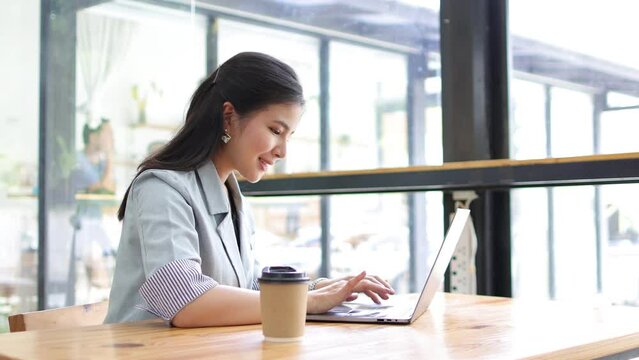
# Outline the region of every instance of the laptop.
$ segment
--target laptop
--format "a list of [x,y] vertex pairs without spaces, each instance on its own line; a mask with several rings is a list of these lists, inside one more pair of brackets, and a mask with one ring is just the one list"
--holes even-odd
[[457,209],[452,222],[438,252],[417,302],[407,298],[403,302],[389,300],[379,305],[372,302],[366,303],[357,303],[353,302],[345,303],[333,308],[326,313],[320,314],[307,314],[307,320],[312,321],[339,322],[353,322],[387,324],[410,324],[422,315],[427,309],[440,286],[449,263],[469,218],[470,210],[466,209]]

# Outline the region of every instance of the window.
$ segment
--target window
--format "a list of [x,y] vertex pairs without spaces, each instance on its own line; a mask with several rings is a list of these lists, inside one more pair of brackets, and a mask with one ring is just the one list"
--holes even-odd
[[[203,17],[169,9],[134,3],[114,3],[110,2],[78,11],[76,15],[78,41],[66,66],[75,70],[76,83],[63,85],[57,90],[64,94],[74,91],[67,99],[49,99],[52,103],[74,99],[75,108],[67,108],[67,121],[55,121],[55,117],[46,118],[53,130],[48,135],[48,142],[54,144],[51,170],[52,178],[46,191],[54,196],[45,210],[48,218],[47,241],[48,246],[47,293],[46,306],[54,307],[99,301],[108,298],[121,225],[116,216],[120,202],[139,164],[146,156],[169,140],[181,124],[192,92],[206,74],[206,58],[204,54],[205,22]],[[55,83],[56,74],[50,74],[50,82]],[[57,35],[66,38],[69,33]]]
[[369,169],[383,167],[408,166],[408,154],[406,104],[406,76],[407,65],[405,56],[388,52],[333,41],[329,50],[330,58],[330,126],[331,170]]
[[[272,171],[285,174],[329,170],[355,170],[442,163],[441,96],[438,1],[360,2],[275,0],[195,3],[193,10],[171,1],[105,1],[91,7],[81,1],[64,7],[56,2],[43,2],[52,12],[40,17],[41,2],[29,1],[6,5],[0,23],[2,45],[17,55],[0,60],[10,96],[0,100],[0,124],[28,136],[15,137],[15,132],[5,132],[0,145],[1,202],[0,219],[9,241],[0,251],[0,278],[18,284],[8,297],[0,295],[0,314],[36,309],[38,238],[43,238],[47,247],[42,307],[55,307],[102,300],[108,296],[121,227],[115,215],[139,163],[171,138],[182,123],[193,90],[213,67],[241,51],[261,51],[282,59],[296,70],[304,87],[306,99],[304,118],[289,144],[288,158]],[[313,275],[321,275],[322,260],[328,258],[331,266],[324,270],[336,277],[363,267],[392,279],[398,288],[408,291],[414,286],[409,267],[411,241],[417,241],[425,247],[437,246],[443,237],[442,193],[251,197],[259,239],[256,250],[261,262],[294,262]],[[424,216],[418,236],[409,219],[417,207]],[[391,251],[393,260],[385,263],[374,260],[380,251]],[[362,264],[348,262],[355,252],[368,254]],[[45,142],[38,143],[40,115],[45,123]],[[45,165],[42,178],[46,186],[38,189],[38,168]],[[321,241],[328,241],[329,254],[321,254]],[[47,49],[40,72],[40,45]],[[37,147],[41,146],[46,160],[40,164]],[[40,44],[40,25],[49,43]],[[287,245],[291,252],[278,251]],[[425,258],[417,265],[426,268]],[[376,219],[373,227],[365,220]],[[45,111],[39,115],[40,102]]]
[[[511,82],[511,158],[518,159],[573,156],[638,151],[637,142],[632,139],[639,93],[639,54],[621,40],[637,29],[631,14],[638,9],[634,1],[618,1],[614,3],[566,1],[560,3],[548,1],[536,2],[511,0],[509,7],[510,26],[512,34],[513,74]],[[639,268],[631,264],[638,263],[635,208],[626,201],[628,192],[636,191],[636,185],[612,185],[511,190],[511,213],[513,296],[592,299],[602,296],[606,301],[618,304],[637,304],[639,300]],[[570,16],[577,6],[581,17]],[[594,18],[601,26],[591,27]],[[544,18],[544,26],[539,26],[539,18]]]
[[0,13],[0,46],[6,54],[13,55],[0,57],[0,75],[2,79],[3,95],[0,99],[0,126],[3,130],[0,135],[0,226],[3,230],[3,239],[0,248],[0,333],[7,330],[6,316],[16,312],[36,310],[37,306],[37,291],[38,225],[38,169],[39,75],[40,7],[38,1],[22,1],[3,4],[3,9]]
[[321,232],[320,198],[316,196],[301,197],[295,196],[285,197],[250,197],[249,199],[255,220],[256,232],[255,252],[257,260],[262,266],[289,265],[306,271],[308,275],[314,278],[319,276],[321,261]]

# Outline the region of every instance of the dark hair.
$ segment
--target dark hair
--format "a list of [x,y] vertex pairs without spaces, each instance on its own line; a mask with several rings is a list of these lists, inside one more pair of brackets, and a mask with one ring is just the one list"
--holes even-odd
[[[224,128],[223,119],[223,104],[227,101],[231,103],[239,116],[245,116],[252,112],[263,109],[270,105],[288,103],[304,104],[303,91],[296,74],[291,67],[268,55],[254,52],[244,52],[234,56],[220,66],[202,82],[193,94],[184,124],[172,140],[158,151],[145,159],[139,166],[134,180],[143,172],[150,169],[162,169],[188,171],[196,169],[219,149]],[[118,211],[118,219],[123,220],[131,184],[129,186]]]
[[100,130],[96,127],[97,128],[92,128],[87,124],[85,124],[82,132],[83,143],[85,146],[88,145],[90,137],[91,134],[99,131]]
[[97,133],[101,131],[104,124],[109,122],[108,118],[101,117],[101,123],[97,126],[93,128],[88,125],[90,124],[86,123],[83,127],[82,136],[84,146],[88,145],[90,139],[90,135],[94,133]]

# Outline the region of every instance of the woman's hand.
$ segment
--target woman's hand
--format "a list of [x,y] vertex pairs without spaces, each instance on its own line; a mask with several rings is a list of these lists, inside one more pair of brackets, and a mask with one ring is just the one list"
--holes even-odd
[[350,276],[337,279],[327,279],[317,284],[316,289],[308,293],[307,308],[307,312],[312,314],[323,313],[340,304],[345,301],[351,301],[356,299],[359,292],[364,293],[377,303],[381,303],[380,298],[384,299],[388,299],[390,294],[396,293],[387,282],[376,276],[367,276],[365,271],[356,276]]
[[[381,302],[380,298],[385,300],[389,299],[389,295],[395,294],[395,291],[387,281],[375,275],[366,275],[363,279],[356,284],[353,290],[354,293],[363,293],[373,300],[376,304],[380,304]],[[316,285],[316,289],[320,289],[324,287],[329,286],[337,282],[344,281],[349,281],[357,276],[347,276],[340,278],[323,280]]]

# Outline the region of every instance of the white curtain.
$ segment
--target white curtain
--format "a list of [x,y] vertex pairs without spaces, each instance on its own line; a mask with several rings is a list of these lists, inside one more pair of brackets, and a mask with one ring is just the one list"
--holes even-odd
[[92,122],[94,103],[102,87],[106,82],[113,70],[124,57],[129,47],[131,38],[138,25],[132,22],[85,11],[77,14],[77,58],[83,82],[82,84],[86,94],[86,101],[79,106],[79,110],[87,115],[87,122]]

